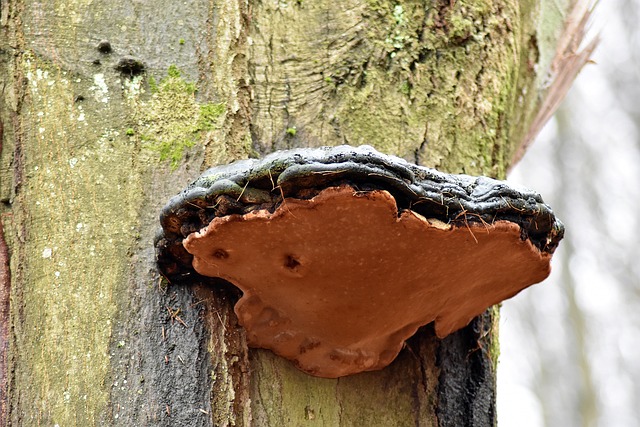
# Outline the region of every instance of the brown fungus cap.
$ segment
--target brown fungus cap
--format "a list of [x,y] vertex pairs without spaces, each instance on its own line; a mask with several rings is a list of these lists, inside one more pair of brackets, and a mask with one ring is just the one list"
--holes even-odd
[[[506,187],[504,183],[488,179],[443,174],[375,153],[383,162],[376,164],[368,157],[364,174],[355,166],[344,161],[310,162],[298,159],[282,167],[281,162],[244,163],[244,176],[233,168],[204,175],[166,208],[161,219],[164,231],[157,241],[159,267],[174,282],[198,275],[222,278],[244,291],[234,310],[247,333],[250,346],[267,348],[291,360],[302,370],[316,376],[336,377],[383,368],[395,358],[404,343],[420,326],[433,322],[437,336],[444,337],[466,325],[490,306],[547,277],[551,255],[562,235],[563,227],[537,195]],[[394,180],[401,174],[394,170],[388,182],[371,182],[377,177],[399,165],[415,173],[429,173],[414,180]],[[398,188],[409,186],[412,194],[428,189],[411,200]],[[269,182],[260,181],[259,168],[268,171]],[[279,153],[288,160],[300,152]],[[243,178],[254,184],[239,189]]]
[[193,267],[201,275],[224,278],[245,292],[235,309],[241,324],[246,328],[250,345],[269,349],[293,361],[305,372],[322,377],[338,377],[363,371],[383,368],[395,358],[405,341],[421,326],[434,321],[437,335],[443,337],[464,326],[487,308],[544,279],[549,273],[550,254],[543,254],[528,241],[520,240],[520,226],[504,220],[490,225],[449,226],[437,220],[430,220],[408,210],[399,215],[394,198],[386,191],[358,192],[348,186],[327,188],[310,200],[288,200],[273,212],[258,210],[245,215],[233,215],[214,219],[206,228],[187,237],[183,246],[194,256]]

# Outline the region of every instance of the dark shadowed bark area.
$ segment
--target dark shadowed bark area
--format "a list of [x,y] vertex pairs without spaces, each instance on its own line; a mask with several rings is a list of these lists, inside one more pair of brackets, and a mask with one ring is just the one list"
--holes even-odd
[[557,2],[528,0],[424,1],[347,0],[343,2],[218,0],[173,2],[0,0],[0,124],[2,144],[0,195],[5,238],[10,251],[0,242],[0,425],[165,425],[214,426],[357,425],[482,426],[495,424],[495,369],[498,353],[495,309],[491,309],[464,329],[440,341],[430,325],[424,326],[388,368],[333,380],[310,377],[268,351],[247,348],[244,333],[232,311],[238,290],[214,281],[168,284],[156,271],[153,241],[162,205],[208,167],[285,148],[345,144],[369,144],[386,153],[448,172],[481,174],[502,178],[535,118],[548,87],[547,74],[571,4],[561,11]]

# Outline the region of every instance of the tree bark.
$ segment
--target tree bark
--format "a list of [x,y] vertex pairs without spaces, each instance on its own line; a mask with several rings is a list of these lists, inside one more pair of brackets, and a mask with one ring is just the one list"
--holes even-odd
[[440,341],[430,326],[423,327],[389,368],[333,380],[310,377],[268,351],[248,348],[232,309],[238,291],[210,280],[191,286],[165,283],[155,268],[153,240],[161,206],[206,167],[286,148],[344,144],[369,144],[386,153],[449,172],[490,175],[502,179],[539,106],[546,75],[566,13],[553,2],[529,0],[419,1],[349,0],[342,2],[291,0],[260,1],[224,0],[169,2],[0,0],[0,124],[2,145],[0,193],[4,234],[10,250],[10,271],[3,269],[8,253],[0,243],[0,392],[0,425],[187,425],[191,426],[380,425],[458,426],[495,424],[495,370],[498,356],[496,308],[490,309],[464,329]]

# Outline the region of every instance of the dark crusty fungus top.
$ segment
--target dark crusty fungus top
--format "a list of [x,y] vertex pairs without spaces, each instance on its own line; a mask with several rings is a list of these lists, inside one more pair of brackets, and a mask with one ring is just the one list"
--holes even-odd
[[433,322],[439,338],[452,333],[491,306],[548,277],[551,256],[563,234],[563,227],[538,194],[488,178],[446,174],[414,165],[395,157],[382,155],[370,147],[341,147],[278,151],[260,160],[247,160],[210,169],[166,205],[160,217],[163,229],[156,242],[158,263],[164,275],[173,283],[189,280],[201,275],[226,279],[244,292],[234,308],[252,346],[267,348],[293,361],[302,370],[316,376],[337,377],[385,367],[395,358],[404,343],[420,326]]

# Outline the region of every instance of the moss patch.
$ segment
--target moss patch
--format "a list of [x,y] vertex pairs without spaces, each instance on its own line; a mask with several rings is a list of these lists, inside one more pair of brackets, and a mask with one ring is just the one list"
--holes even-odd
[[[491,175],[503,178],[516,121],[511,121],[510,108],[517,97],[521,43],[517,3],[509,0],[468,0],[424,2],[416,1],[368,0],[364,2],[348,1],[339,9],[323,3],[305,4],[304,8],[278,8],[263,5],[254,9],[256,22],[262,22],[253,39],[252,61],[266,71],[255,74],[252,133],[262,151],[293,147],[288,129],[294,122],[297,127],[296,140],[302,138],[310,145],[368,144],[387,154],[395,154],[417,163],[450,172]],[[333,31],[341,36],[337,39],[327,36],[325,21],[340,23]],[[300,63],[313,64],[313,73],[300,73]]]
[[375,61],[369,60],[364,85],[342,87],[338,90],[346,101],[336,115],[347,140],[354,144],[367,143],[386,153],[396,154],[418,163],[451,172],[504,176],[506,156],[504,146],[509,136],[509,123],[505,122],[505,106],[510,105],[514,94],[518,63],[513,62],[517,39],[508,17],[501,9],[510,7],[507,2],[469,1],[437,2],[425,7],[421,2],[406,2],[401,5],[389,1],[378,0],[368,2],[371,12],[376,18],[371,26],[369,40],[380,40]]
[[197,86],[193,83],[186,81],[177,67],[172,65],[168,68],[167,76],[158,83],[153,79],[149,79],[149,85],[151,92],[151,98],[146,101],[141,100],[134,90],[130,91],[130,98],[136,109],[136,132],[143,144],[143,147],[156,153],[161,161],[169,161],[172,168],[177,168],[187,149],[202,141],[206,133],[217,128],[226,111],[225,103],[209,103],[201,104],[196,101]]

